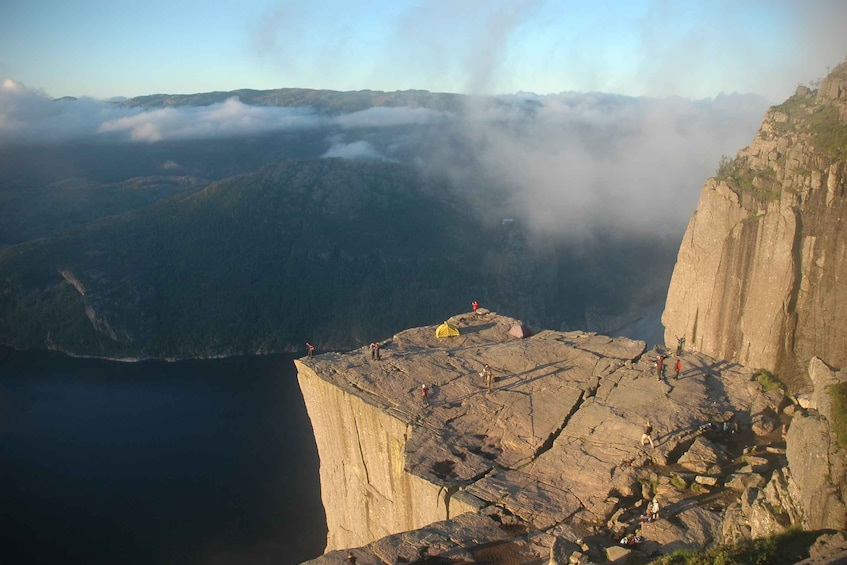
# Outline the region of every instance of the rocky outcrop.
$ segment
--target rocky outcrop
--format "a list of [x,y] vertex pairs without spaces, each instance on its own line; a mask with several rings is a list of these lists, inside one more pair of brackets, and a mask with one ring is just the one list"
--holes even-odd
[[847,453],[838,443],[832,428],[833,417],[832,386],[847,381],[847,374],[832,370],[816,358],[810,364],[810,374],[815,386],[812,405],[809,410],[796,413],[787,434],[787,457],[793,480],[789,484],[794,498],[802,509],[802,525],[808,529],[847,529]]
[[840,299],[840,283],[847,275],[847,224],[842,221],[847,211],[847,62],[835,68],[816,92],[802,86],[786,103],[768,110],[756,139],[735,157],[722,163],[717,177],[707,181],[682,242],[670,286],[663,316],[666,344],[676,344],[676,338],[685,336],[689,347],[709,355],[771,370],[796,389],[807,388],[806,367],[815,354],[836,367],[847,364],[847,308]]
[[[342,562],[348,547],[367,555],[411,555],[424,546],[440,547],[438,555],[464,555],[496,548],[556,562],[604,562],[612,555],[634,559],[677,549],[696,549],[721,539],[726,498],[712,496],[708,505],[698,503],[698,494],[730,492],[721,485],[733,471],[745,485],[764,484],[769,476],[771,455],[763,451],[759,483],[747,478],[757,474],[740,456],[749,442],[764,445],[750,430],[754,411],[771,402],[752,377],[752,369],[693,353],[683,355],[680,376],[656,374],[656,352],[645,350],[645,343],[581,332],[543,331],[523,340],[508,334],[515,320],[482,310],[481,315],[465,314],[448,320],[462,332],[457,338],[435,338],[435,325],[407,330],[382,343],[382,360],[372,359],[370,348],[298,360],[298,376],[312,423],[321,462],[322,495],[329,529],[325,562]],[[638,531],[648,540],[635,552],[629,547],[624,557],[616,547],[623,533]],[[652,499],[661,500],[661,520],[643,523],[638,518]],[[719,426],[704,428],[703,423],[731,420],[741,426],[738,434]],[[646,420],[652,420],[654,448],[640,440]],[[490,391],[480,373],[487,363],[495,376]],[[480,516],[485,517],[477,534],[468,529]],[[427,398],[422,398],[421,385],[427,385]],[[462,535],[443,534],[444,527]],[[494,560],[499,563],[532,561]]]

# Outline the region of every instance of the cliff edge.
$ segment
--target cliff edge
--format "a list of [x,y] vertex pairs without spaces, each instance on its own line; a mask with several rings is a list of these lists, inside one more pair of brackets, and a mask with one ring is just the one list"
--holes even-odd
[[[381,359],[374,359],[368,347],[346,353],[331,353],[297,361],[298,377],[312,423],[321,462],[321,484],[328,525],[327,553],[313,563],[341,563],[351,547],[363,562],[412,562],[428,554],[465,562],[526,563],[548,558],[551,552],[611,561],[620,548],[620,535],[637,532],[646,540],[638,550],[644,557],[686,548],[696,549],[726,538],[725,529],[744,535],[783,531],[791,522],[785,473],[785,452],[779,419],[786,399],[780,391],[764,393],[749,368],[690,352],[681,355],[679,376],[671,356],[660,373],[656,366],[658,352],[645,350],[644,342],[580,332],[543,331],[522,339],[509,333],[519,321],[482,310],[448,319],[460,335],[438,339],[435,325],[407,330],[381,343]],[[659,499],[662,520],[641,522],[647,503]],[[648,419],[654,428],[650,438],[641,437]],[[486,364],[492,371],[490,390],[484,374]],[[746,506],[738,504],[738,492],[745,492]]]

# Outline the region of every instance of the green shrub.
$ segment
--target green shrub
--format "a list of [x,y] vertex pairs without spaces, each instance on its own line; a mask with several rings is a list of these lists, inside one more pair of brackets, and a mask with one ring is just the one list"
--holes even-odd
[[771,168],[760,170],[755,170],[743,162],[724,155],[720,160],[715,179],[722,181],[741,191],[750,193],[762,200],[768,201],[778,199],[781,193],[780,187],[776,180],[776,171]]
[[818,535],[811,532],[805,532],[797,528],[792,528],[784,533],[754,540],[748,540],[734,544],[720,545],[698,552],[690,551],[678,551],[654,561],[651,563],[662,565],[779,565],[785,563],[793,563],[808,557],[808,548]]
[[759,369],[755,374],[756,379],[766,393],[776,389],[782,389],[783,391],[787,390],[786,385],[779,380],[773,373],[765,369]]
[[842,383],[827,387],[827,391],[830,396],[832,404],[832,422],[830,422],[833,431],[836,435],[839,443],[843,448],[847,448],[847,383]]

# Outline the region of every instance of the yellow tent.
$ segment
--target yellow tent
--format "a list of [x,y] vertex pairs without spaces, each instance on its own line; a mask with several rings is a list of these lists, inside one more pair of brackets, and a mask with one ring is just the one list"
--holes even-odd
[[445,321],[444,323],[437,327],[436,332],[436,337],[441,338],[460,335],[458,328],[452,325]]

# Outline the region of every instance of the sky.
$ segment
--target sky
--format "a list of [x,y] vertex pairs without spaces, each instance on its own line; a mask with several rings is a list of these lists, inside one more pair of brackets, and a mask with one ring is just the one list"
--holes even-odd
[[422,0],[415,2],[376,0],[147,0],[138,3],[109,0],[29,0],[0,3],[0,76],[53,97],[130,97],[156,93],[183,94],[244,88],[263,89],[290,87],[342,90],[397,90],[414,89],[471,94],[603,92],[635,96],[679,96],[697,99],[735,92],[757,94],[775,102],[790,96],[797,84],[817,80],[847,56],[847,0],[572,0]]

